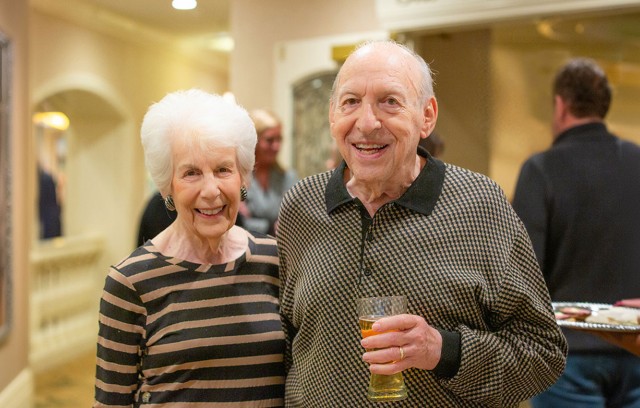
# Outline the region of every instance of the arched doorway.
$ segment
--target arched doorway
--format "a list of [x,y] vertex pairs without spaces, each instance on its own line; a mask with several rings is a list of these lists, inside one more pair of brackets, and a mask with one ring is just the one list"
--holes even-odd
[[[60,209],[60,234],[51,238],[41,239],[43,228],[34,221],[33,242],[30,252],[31,289],[30,296],[30,362],[35,372],[43,371],[95,349],[97,313],[101,287],[109,264],[130,250],[134,238],[133,229],[137,213],[132,210],[135,199],[133,192],[139,182],[134,175],[138,141],[132,121],[122,114],[123,109],[93,90],[72,88],[49,93],[35,103],[33,130],[37,166],[48,173],[57,188],[56,195]],[[46,112],[59,112],[68,118],[68,127],[54,128],[36,119]],[[39,188],[34,188],[34,215],[39,212],[36,207]]]

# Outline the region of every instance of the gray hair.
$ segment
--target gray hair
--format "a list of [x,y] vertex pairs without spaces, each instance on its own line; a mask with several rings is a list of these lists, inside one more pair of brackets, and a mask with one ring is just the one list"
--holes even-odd
[[[433,86],[433,78],[432,71],[428,63],[418,54],[413,50],[405,45],[392,40],[370,40],[358,45],[351,55],[355,54],[363,48],[367,48],[386,49],[390,50],[396,48],[403,50],[417,62],[421,78],[421,83],[418,89],[420,102],[424,103],[425,102],[432,97],[435,96]],[[334,81],[331,92],[331,100],[334,100],[335,91],[340,79],[341,69],[337,75]]]
[[255,163],[255,149],[257,137],[254,125],[246,110],[240,106],[225,99],[221,96],[196,89],[191,89],[169,93],[158,102],[151,105],[144,117],[141,127],[141,140],[144,152],[146,168],[159,191],[164,195],[169,191],[173,174],[172,145],[177,138],[189,138],[203,148],[220,147],[234,147],[242,181],[248,180]]

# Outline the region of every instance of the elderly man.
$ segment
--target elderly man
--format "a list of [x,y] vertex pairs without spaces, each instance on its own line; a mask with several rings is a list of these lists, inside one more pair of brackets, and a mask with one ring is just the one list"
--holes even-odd
[[[363,44],[346,60],[336,79],[330,102],[330,129],[344,160],[335,170],[306,178],[292,188],[282,202],[278,235],[281,287],[281,311],[287,335],[286,406],[329,407],[354,407],[375,406],[366,398],[369,373],[390,374],[402,371],[409,392],[404,406],[455,407],[511,407],[552,385],[565,366],[566,344],[552,313],[549,296],[526,231],[497,184],[484,176],[439,161],[417,146],[420,139],[428,136],[435,126],[438,112],[429,66],[411,50],[392,41]],[[361,339],[355,305],[357,297],[406,295],[409,313],[377,320],[372,330],[384,333]]]

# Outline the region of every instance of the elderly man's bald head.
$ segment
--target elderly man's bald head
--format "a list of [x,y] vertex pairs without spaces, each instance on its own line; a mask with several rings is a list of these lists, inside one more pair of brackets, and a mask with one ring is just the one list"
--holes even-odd
[[401,58],[405,59],[408,66],[415,68],[416,80],[416,90],[418,94],[420,102],[425,103],[429,98],[434,97],[432,72],[429,66],[422,57],[404,45],[391,40],[383,40],[379,41],[369,41],[361,44],[348,57],[338,73],[335,79],[332,90],[331,97],[333,99],[335,95],[335,90],[341,79],[341,72],[358,59],[364,57],[373,52],[383,52],[391,58]]

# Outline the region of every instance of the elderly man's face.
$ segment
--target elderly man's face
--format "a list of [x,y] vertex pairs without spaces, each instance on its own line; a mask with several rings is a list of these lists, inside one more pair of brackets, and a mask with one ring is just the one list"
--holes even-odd
[[383,182],[392,180],[398,175],[415,168],[417,146],[421,137],[426,137],[435,125],[437,106],[434,98],[426,102],[421,102],[419,88],[421,78],[416,61],[400,49],[373,49],[362,49],[348,59],[342,69],[331,105],[329,115],[331,126],[331,132],[354,177],[365,182]]

